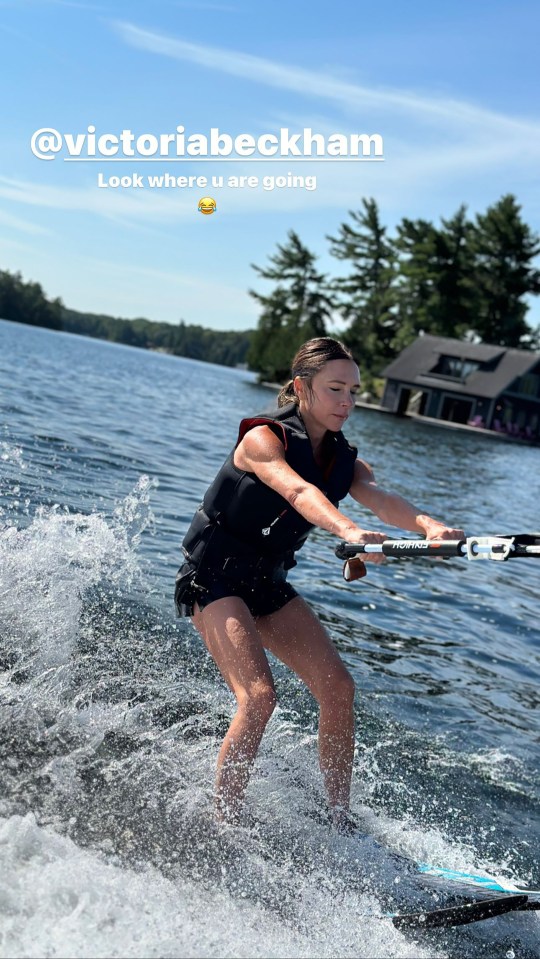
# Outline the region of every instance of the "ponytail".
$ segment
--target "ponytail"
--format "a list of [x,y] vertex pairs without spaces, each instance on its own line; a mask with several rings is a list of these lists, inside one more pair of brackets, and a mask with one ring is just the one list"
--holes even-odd
[[282,407],[288,404],[293,403],[298,404],[298,397],[294,389],[294,382],[292,378],[283,386],[278,395],[278,407]]

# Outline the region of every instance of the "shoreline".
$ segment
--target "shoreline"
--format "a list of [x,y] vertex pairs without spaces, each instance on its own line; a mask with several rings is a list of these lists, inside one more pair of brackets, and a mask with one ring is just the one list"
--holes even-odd
[[[540,445],[538,441],[531,441],[524,438],[509,435],[505,433],[466,424],[429,417],[414,413],[405,413],[398,416],[392,411],[375,403],[370,403],[356,399],[355,404],[356,408],[394,417],[396,419],[410,420],[419,424],[445,429],[464,432],[470,435],[475,435],[516,445],[535,447]],[[255,384],[255,385],[274,390],[278,392],[281,388],[280,384],[263,381]]]

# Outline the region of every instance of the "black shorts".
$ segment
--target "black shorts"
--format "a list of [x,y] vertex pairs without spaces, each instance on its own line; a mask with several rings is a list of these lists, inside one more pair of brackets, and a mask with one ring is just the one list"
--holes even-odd
[[186,560],[179,570],[176,578],[175,603],[179,616],[193,616],[195,602],[201,610],[216,600],[236,595],[245,602],[254,617],[270,614],[280,609],[298,594],[287,581],[287,570],[296,565],[293,552],[271,556],[261,556],[227,532],[216,522],[211,521],[200,507],[184,539],[182,547]]
[[218,599],[233,596],[237,596],[243,600],[254,617],[268,615],[277,611],[298,595],[296,591],[287,581],[287,572],[282,564],[269,568],[266,564],[264,568],[254,566],[247,570],[243,559],[239,568],[232,557],[225,561],[225,568],[221,570],[198,569],[188,561],[179,569],[176,579],[175,596],[176,609],[179,616],[193,616],[195,601],[201,610]]

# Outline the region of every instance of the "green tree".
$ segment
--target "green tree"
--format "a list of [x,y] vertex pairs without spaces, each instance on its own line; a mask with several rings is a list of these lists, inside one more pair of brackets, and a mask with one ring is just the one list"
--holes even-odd
[[396,281],[395,254],[392,244],[386,237],[386,227],[381,225],[378,207],[375,200],[363,198],[361,211],[356,212],[350,211],[351,223],[341,223],[337,237],[327,236],[331,244],[330,251],[337,259],[351,262],[351,271],[348,276],[336,279],[332,287],[337,293],[336,305],[349,326],[343,338],[360,360],[367,373],[376,372],[392,354],[391,345],[395,330]]
[[431,331],[438,335],[456,338],[462,338],[474,328],[477,296],[476,289],[474,252],[472,244],[473,226],[466,214],[466,208],[463,204],[449,221],[442,219],[442,228],[436,232],[435,241],[436,254],[435,261],[434,296],[431,309]]
[[304,245],[294,230],[289,230],[287,244],[278,246],[278,252],[269,257],[270,266],[262,268],[253,264],[253,268],[262,279],[273,281],[277,284],[271,293],[264,295],[252,290],[248,291],[262,307],[258,328],[254,334],[248,354],[248,364],[264,379],[281,382],[287,378],[292,357],[301,343],[313,337],[326,335],[326,322],[330,319],[333,305],[325,275],[318,272],[315,267],[316,256]]
[[49,301],[46,297],[40,284],[32,282],[24,282],[20,273],[13,274],[8,271],[0,271],[0,318],[27,324],[47,327],[58,330],[62,328],[61,316],[62,312],[62,303],[60,299]]
[[[296,342],[297,337],[291,330],[291,319],[288,291],[279,285],[263,304],[263,308],[247,357],[249,367],[259,373],[260,379],[275,382],[285,380],[290,369],[291,359],[301,341]],[[291,334],[294,341],[294,347],[290,342]]]
[[533,345],[535,333],[525,320],[528,308],[525,296],[540,293],[540,272],[533,266],[533,261],[540,251],[540,239],[522,219],[520,206],[513,195],[508,194],[488,209],[484,215],[477,215],[473,241],[476,263],[475,271],[478,294],[478,303],[474,326],[475,331],[484,341],[508,347],[521,347]]
[[442,220],[442,227],[438,229],[429,221],[404,219],[398,226],[395,244],[399,259],[399,292],[398,327],[394,341],[395,349],[400,350],[409,344],[421,332],[461,339],[475,327],[477,293],[473,241],[473,225],[466,217],[466,209],[463,204],[450,220]]
[[398,257],[399,280],[398,285],[398,320],[392,344],[394,351],[399,352],[410,343],[422,332],[434,332],[432,319],[434,306],[436,301],[436,283],[437,231],[431,222],[422,219],[414,220],[404,218],[398,226],[396,238],[394,242]]

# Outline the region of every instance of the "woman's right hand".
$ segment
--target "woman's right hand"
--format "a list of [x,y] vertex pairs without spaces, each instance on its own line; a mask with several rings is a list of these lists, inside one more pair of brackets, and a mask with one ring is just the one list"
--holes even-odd
[[[355,526],[350,528],[347,532],[346,542],[360,545],[371,544],[380,544],[388,539],[388,535],[377,531],[373,531],[365,530]],[[361,553],[362,562],[370,562],[378,564],[385,562],[386,557],[381,553]]]

